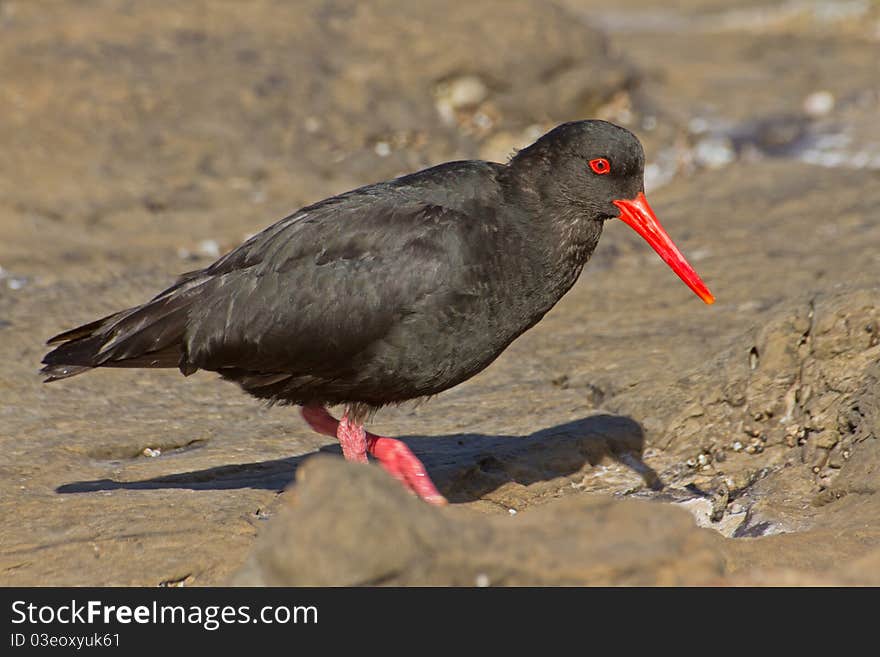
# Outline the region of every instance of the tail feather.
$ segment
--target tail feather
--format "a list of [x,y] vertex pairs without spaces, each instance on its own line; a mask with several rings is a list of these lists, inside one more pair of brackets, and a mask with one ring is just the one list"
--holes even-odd
[[117,317],[124,314],[126,311],[115,313],[81,326],[58,334],[47,340],[46,344],[51,345],[75,340],[79,338],[90,336],[96,329]]
[[41,373],[47,375],[45,383],[73,376],[97,367],[131,367],[162,368],[179,367],[187,374],[195,370],[182,362],[183,342],[190,305],[198,296],[199,285],[187,282],[183,285],[174,287],[145,304],[119,312],[59,334],[50,339],[48,343],[59,345],[43,357]]
[[47,383],[77,375],[93,368],[86,366],[48,365],[40,370],[41,374],[47,375],[43,382]]
[[101,332],[101,344],[93,355],[94,365],[101,365],[109,361],[120,361],[135,358],[151,352],[162,350],[183,337],[189,302],[186,297],[173,297],[151,302],[127,312],[124,317],[115,320]]

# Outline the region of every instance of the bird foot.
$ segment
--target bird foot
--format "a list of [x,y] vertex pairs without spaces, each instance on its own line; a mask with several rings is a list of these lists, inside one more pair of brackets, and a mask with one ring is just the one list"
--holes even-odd
[[367,443],[369,451],[380,463],[383,468],[409,490],[430,504],[441,506],[446,505],[447,501],[438,491],[429,477],[423,464],[402,441],[390,438],[368,434]]
[[429,477],[423,464],[402,441],[365,432],[363,426],[350,421],[347,414],[340,420],[336,420],[323,406],[304,406],[301,411],[304,419],[316,431],[324,435],[337,437],[342,447],[343,454],[347,460],[358,462],[366,462],[368,452],[378,460],[381,466],[407,489],[430,504],[439,505],[446,505],[447,501],[438,491]]

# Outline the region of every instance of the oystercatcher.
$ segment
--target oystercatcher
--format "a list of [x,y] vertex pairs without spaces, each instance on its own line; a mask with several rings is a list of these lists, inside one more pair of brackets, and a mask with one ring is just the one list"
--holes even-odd
[[[445,504],[417,457],[400,441],[366,432],[363,424],[377,408],[443,392],[482,371],[517,337],[536,324],[573,285],[597,244],[605,221],[619,217],[637,231],[704,302],[715,299],[660,225],[643,192],[644,148],[628,130],[602,120],[563,123],[520,151],[506,164],[481,161],[456,161],[350,191],[312,204],[275,223],[204,269],[187,273],[151,300],[55,336],[48,341],[56,346],[43,360],[47,383],[99,367],[178,368],[186,376],[200,369],[217,372],[252,395],[273,403],[298,404],[311,428],[338,439],[348,460],[366,462],[368,453],[415,494],[432,503]],[[325,410],[328,404],[345,406],[341,421]]]

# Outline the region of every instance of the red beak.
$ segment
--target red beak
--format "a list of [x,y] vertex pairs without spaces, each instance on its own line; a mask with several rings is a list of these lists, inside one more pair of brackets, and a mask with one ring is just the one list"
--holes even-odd
[[713,304],[715,299],[698,275],[681,253],[663,228],[648,203],[642,191],[633,200],[616,200],[612,203],[620,209],[620,218],[641,235],[682,280],[687,285],[707,304]]

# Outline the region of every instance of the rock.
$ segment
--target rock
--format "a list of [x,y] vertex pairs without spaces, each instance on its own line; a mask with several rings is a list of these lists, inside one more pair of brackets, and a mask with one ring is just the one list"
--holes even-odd
[[314,457],[304,463],[299,483],[285,495],[283,506],[259,539],[243,570],[232,581],[243,586],[455,585],[689,585],[711,582],[722,574],[722,563],[710,547],[712,538],[695,528],[688,513],[657,503],[582,495],[520,513],[513,517],[487,517],[452,509],[435,510],[409,495],[378,468],[353,465],[330,457]]
[[835,430],[826,430],[818,433],[811,437],[811,440],[815,440],[816,447],[827,450],[831,450],[836,445],[840,442],[840,434]]
[[698,526],[716,531],[726,537],[732,537],[744,524],[747,520],[747,512],[741,509],[737,511],[723,514],[718,514],[713,500],[706,498],[691,498],[678,504],[692,514]]

